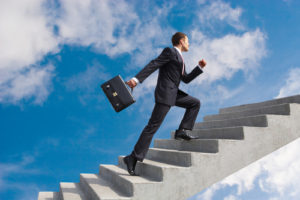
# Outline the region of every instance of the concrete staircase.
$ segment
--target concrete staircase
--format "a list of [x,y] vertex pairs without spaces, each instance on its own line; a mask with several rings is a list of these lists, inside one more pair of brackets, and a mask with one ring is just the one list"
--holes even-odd
[[130,176],[127,172],[126,167],[122,160],[123,156],[119,156],[119,165],[100,165],[100,169],[99,174],[80,174],[80,183],[60,183],[60,192],[40,192],[38,200],[75,200],[79,199],[124,200],[140,200],[145,199],[150,200],[183,200],[195,194],[246,166],[296,139],[300,136],[300,95],[284,98],[271,100],[259,103],[243,105],[220,109],[220,114],[205,116],[203,122],[195,124],[194,130],[188,134],[200,137],[199,139],[190,141],[174,140],[174,133],[171,134],[171,139],[156,139],[154,142],[154,148],[150,148],[146,158],[143,163],[138,162],[136,169],[138,176]]

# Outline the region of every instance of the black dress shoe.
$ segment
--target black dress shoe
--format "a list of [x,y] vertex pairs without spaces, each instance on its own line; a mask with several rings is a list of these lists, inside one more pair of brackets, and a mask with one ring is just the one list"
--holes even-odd
[[132,176],[133,176],[137,175],[135,173],[135,165],[136,167],[137,160],[136,158],[130,155],[123,158],[124,162],[127,166],[128,173]]
[[197,139],[197,137],[192,136],[188,135],[184,129],[178,129],[180,130],[176,130],[175,135],[175,139],[182,139],[186,140]]

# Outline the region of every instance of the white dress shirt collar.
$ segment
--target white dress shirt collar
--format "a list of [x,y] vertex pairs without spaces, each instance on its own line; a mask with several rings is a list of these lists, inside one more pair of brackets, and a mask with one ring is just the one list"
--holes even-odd
[[174,46],[174,48],[178,51],[181,56],[182,56],[182,53],[179,48],[178,48]]

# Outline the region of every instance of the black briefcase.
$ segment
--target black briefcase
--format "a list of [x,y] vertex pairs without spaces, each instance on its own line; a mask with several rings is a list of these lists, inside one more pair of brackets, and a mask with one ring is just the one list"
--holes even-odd
[[116,112],[119,112],[135,102],[135,101],[131,93],[132,91],[133,90],[129,91],[128,87],[125,84],[125,83],[120,75],[119,75],[102,84],[101,87]]

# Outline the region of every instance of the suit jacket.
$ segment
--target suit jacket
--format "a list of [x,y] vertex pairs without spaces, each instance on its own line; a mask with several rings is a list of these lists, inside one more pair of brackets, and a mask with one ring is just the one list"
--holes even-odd
[[183,61],[178,51],[174,47],[172,48],[166,47],[162,52],[157,58],[153,60],[148,64],[135,76],[139,81],[141,83],[151,74],[159,68],[159,72],[155,92],[155,102],[165,104],[171,106],[175,105],[177,95],[179,94],[188,95],[179,89],[179,85],[181,80],[186,83],[190,82],[199,75],[203,72],[197,65],[190,73],[186,73],[186,71],[182,74]]

